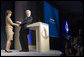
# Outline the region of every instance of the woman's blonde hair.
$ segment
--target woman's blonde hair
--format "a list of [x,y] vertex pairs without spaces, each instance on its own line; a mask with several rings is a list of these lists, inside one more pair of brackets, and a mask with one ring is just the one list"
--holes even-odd
[[6,15],[11,14],[12,14],[12,11],[8,10],[6,10]]

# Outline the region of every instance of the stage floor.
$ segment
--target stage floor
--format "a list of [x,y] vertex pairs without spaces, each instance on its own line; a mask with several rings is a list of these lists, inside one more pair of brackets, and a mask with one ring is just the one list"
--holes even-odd
[[62,52],[57,50],[52,50],[48,52],[38,52],[34,51],[24,52],[20,52],[17,50],[12,50],[12,53],[8,53],[3,50],[1,50],[1,56],[61,56],[62,54]]

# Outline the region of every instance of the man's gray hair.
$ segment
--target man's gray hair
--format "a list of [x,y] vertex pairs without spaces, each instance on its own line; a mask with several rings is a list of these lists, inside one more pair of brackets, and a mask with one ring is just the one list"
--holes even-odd
[[31,14],[31,11],[29,10],[24,11],[26,12],[30,12]]

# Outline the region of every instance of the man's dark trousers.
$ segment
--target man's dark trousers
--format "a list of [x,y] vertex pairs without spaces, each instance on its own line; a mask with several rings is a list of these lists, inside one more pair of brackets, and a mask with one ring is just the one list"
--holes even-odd
[[28,44],[28,39],[27,35],[29,34],[29,30],[28,29],[22,30],[21,28],[20,33],[20,41],[22,49],[22,51],[29,51]]

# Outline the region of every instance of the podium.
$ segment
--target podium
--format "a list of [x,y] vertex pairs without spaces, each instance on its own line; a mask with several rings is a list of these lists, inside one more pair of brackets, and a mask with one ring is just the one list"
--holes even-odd
[[36,51],[41,52],[48,52],[50,50],[49,41],[49,25],[45,23],[39,22],[34,23],[29,25],[27,25],[27,29],[28,28],[31,30],[35,30],[36,32]]

